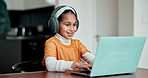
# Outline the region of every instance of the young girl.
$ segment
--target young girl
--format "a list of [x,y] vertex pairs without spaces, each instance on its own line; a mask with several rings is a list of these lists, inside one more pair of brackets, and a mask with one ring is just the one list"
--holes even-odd
[[92,64],[94,59],[94,57],[89,50],[87,50],[85,46],[78,40],[76,39],[72,39],[72,37],[76,34],[74,33],[78,30],[79,22],[77,18],[77,14],[75,10],[70,6],[58,6],[54,11],[51,16],[51,19],[49,21],[49,26],[52,30],[51,31],[56,34],[55,35],[47,40],[45,44],[45,52],[44,59],[46,67],[48,71],[64,71],[73,69],[77,68],[82,69],[86,69],[91,71]]

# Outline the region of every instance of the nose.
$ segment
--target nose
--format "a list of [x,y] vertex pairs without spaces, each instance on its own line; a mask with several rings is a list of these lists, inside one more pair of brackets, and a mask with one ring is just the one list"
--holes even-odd
[[71,25],[70,28],[71,31],[75,31],[76,30],[76,26]]

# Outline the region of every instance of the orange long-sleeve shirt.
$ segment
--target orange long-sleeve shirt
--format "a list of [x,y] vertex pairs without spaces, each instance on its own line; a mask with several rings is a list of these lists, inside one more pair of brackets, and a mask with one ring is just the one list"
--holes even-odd
[[73,61],[79,61],[81,57],[85,52],[89,52],[86,48],[80,41],[76,39],[72,39],[70,45],[66,45],[61,42],[55,37],[51,37],[53,38],[48,39],[45,44],[45,48],[44,51],[45,53],[44,58],[45,60],[48,56],[53,57],[54,57],[58,60]]

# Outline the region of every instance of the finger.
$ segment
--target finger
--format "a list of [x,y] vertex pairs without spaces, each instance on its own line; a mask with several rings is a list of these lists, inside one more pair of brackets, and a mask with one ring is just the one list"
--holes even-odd
[[91,71],[91,70],[88,66],[87,70]]

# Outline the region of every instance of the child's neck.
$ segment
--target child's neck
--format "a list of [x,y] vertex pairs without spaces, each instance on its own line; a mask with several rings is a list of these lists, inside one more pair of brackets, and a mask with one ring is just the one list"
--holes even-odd
[[68,45],[71,43],[71,39],[67,39],[65,38],[61,35],[57,33],[55,36],[55,37],[59,39],[63,44]]

